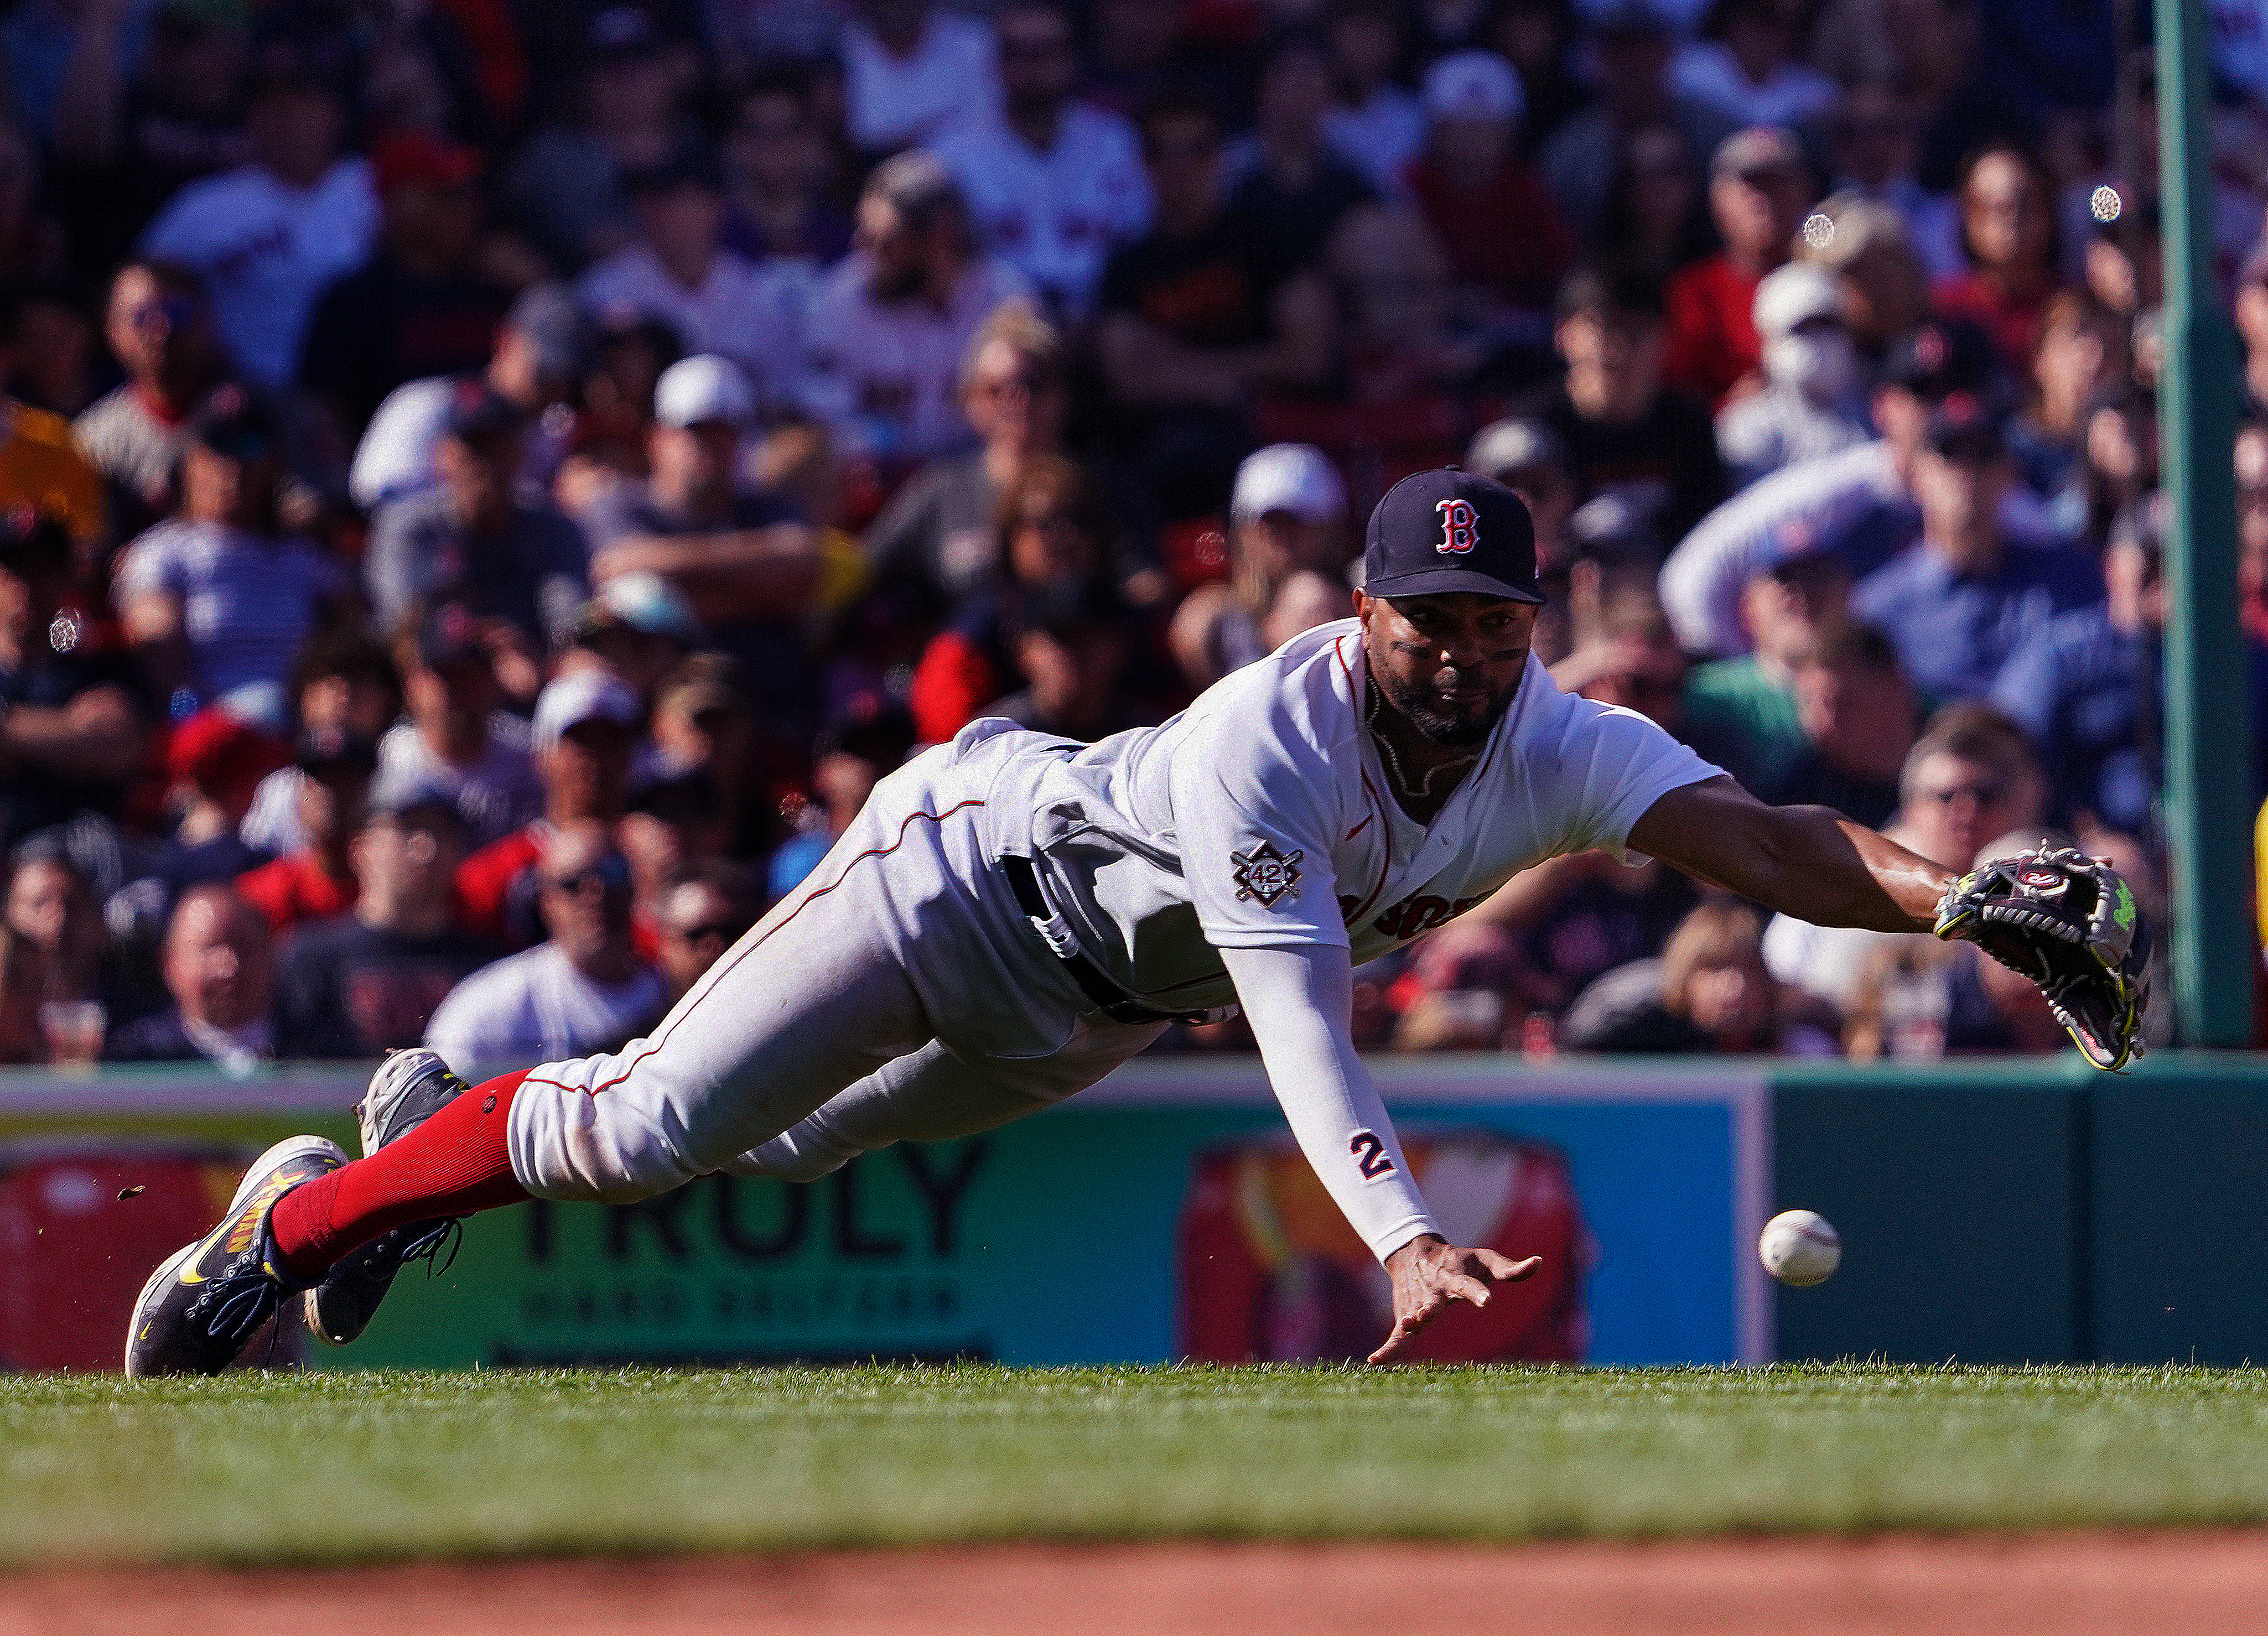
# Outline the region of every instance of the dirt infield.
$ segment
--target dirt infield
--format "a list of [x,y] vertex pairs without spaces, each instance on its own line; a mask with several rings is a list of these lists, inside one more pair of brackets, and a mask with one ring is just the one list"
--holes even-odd
[[146,1636],[151,1630],[368,1630],[442,1636],[526,1630],[554,1636],[798,1632],[801,1636],[1040,1636],[1173,1632],[1174,1636],[1380,1635],[1412,1626],[1549,1636],[1830,1632],[1855,1636],[1968,1636],[1973,1632],[2268,1632],[2268,1531],[2218,1533],[2041,1535],[2011,1539],[1888,1537],[1864,1541],[1751,1540],[1631,1545],[1582,1543],[1490,1549],[1410,1545],[1002,1548],[749,1558],[512,1563],[325,1571],[73,1570],[0,1577],[0,1636]]

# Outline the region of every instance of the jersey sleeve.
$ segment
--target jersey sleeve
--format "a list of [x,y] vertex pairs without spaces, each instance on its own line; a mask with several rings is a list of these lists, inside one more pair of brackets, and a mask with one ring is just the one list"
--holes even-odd
[[1234,696],[1241,702],[1213,711],[1207,730],[1190,733],[1175,750],[1171,777],[1174,814],[1185,880],[1206,940],[1220,948],[1316,945],[1349,947],[1350,940],[1337,905],[1331,852],[1337,807],[1337,777],[1325,752],[1304,735],[1293,711],[1255,689]]
[[1563,851],[1606,850],[1627,864],[1635,861],[1625,847],[1630,830],[1652,806],[1670,791],[1723,775],[1723,771],[1648,719],[1631,711],[1572,696],[1557,741],[1555,797],[1570,818]]
[[1273,1087],[1303,1153],[1344,1217],[1381,1262],[1415,1237],[1440,1232],[1417,1187],[1382,1100],[1352,1044],[1349,1025],[1352,984],[1348,955],[1341,950],[1234,949],[1224,955]]

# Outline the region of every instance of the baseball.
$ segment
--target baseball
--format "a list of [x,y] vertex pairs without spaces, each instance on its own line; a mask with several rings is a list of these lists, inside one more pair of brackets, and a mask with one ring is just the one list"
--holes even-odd
[[1759,1238],[1758,1253],[1763,1266],[1778,1282],[1794,1286],[1811,1286],[1823,1282],[1836,1271],[1841,1258],[1840,1239],[1834,1227],[1815,1211],[1796,1208],[1774,1216],[1765,1226]]

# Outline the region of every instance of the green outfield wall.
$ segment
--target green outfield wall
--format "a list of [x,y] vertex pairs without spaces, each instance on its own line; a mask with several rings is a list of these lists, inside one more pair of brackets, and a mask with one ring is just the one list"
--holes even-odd
[[1815,1290],[1777,1292],[1778,1350],[1787,1358],[1880,1353],[1894,1360],[2268,1362],[2268,1058],[2246,1053],[2161,1052],[2119,1075],[2100,1074],[2074,1058],[1935,1065],[1926,1070],[1840,1065],[1771,1071],[1775,1199],[1819,1209],[1841,1229],[1852,1250],[1835,1280]]

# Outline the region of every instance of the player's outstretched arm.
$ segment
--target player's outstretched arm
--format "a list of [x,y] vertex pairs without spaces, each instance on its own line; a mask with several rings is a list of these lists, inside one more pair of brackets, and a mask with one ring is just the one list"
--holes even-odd
[[1727,776],[1673,790],[1655,802],[1630,830],[1628,847],[1809,924],[1903,932],[1932,930],[1938,903],[1955,873],[1823,807],[1773,807],[1760,801]]
[[1454,1300],[1485,1306],[1492,1282],[1525,1279],[1541,1264],[1535,1256],[1519,1262],[1490,1249],[1456,1248],[1447,1243],[1418,1193],[1381,1099],[1352,1045],[1350,1025],[1352,984],[1348,950],[1323,944],[1219,950],[1258,1043],[1270,1082],[1303,1152],[1343,1213],[1387,1268],[1392,1282],[1394,1329],[1369,1361],[1389,1363]]

